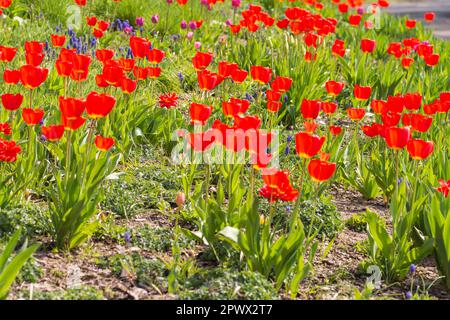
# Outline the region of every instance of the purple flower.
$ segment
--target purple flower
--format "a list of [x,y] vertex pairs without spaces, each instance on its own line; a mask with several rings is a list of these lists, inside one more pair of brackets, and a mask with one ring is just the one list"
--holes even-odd
[[124,32],[127,34],[131,34],[133,32],[133,28],[130,26],[128,26],[124,28]]
[[189,23],[189,27],[191,30],[195,30],[197,27],[197,25],[195,21],[190,21]]
[[156,14],[152,16],[151,19],[151,20],[153,24],[157,24],[159,21],[159,15]]
[[234,8],[238,8],[241,4],[241,0],[232,0],[232,7]]
[[409,290],[407,293],[406,291],[406,299],[409,300],[412,298],[412,294]]
[[414,274],[416,270],[416,266],[413,264],[410,265],[410,269],[409,269],[411,274]]
[[130,232],[126,231],[124,234],[124,239],[126,243],[130,243],[131,241],[131,236]]
[[144,21],[145,21],[143,17],[137,17],[135,23],[136,21],[136,25],[140,27],[142,27],[144,25]]
[[180,25],[181,29],[186,29],[187,27],[187,22],[184,20],[183,20]]
[[290,148],[288,145],[285,149],[285,155],[291,154],[290,153]]

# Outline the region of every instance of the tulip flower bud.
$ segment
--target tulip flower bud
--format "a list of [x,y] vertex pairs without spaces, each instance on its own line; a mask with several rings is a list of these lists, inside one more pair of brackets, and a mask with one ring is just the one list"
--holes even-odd
[[182,192],[178,192],[176,196],[176,203],[178,207],[182,207],[185,203],[186,199],[185,194]]

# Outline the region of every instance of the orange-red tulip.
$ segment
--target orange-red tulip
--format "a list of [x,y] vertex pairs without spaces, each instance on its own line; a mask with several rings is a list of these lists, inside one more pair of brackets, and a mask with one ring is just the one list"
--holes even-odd
[[22,111],[22,118],[26,124],[30,126],[39,124],[42,120],[44,116],[44,110],[40,109],[23,108]]
[[302,158],[310,158],[314,156],[319,152],[323,145],[325,141],[325,137],[321,137],[305,132],[300,132],[295,135],[296,147],[297,154]]
[[411,133],[409,127],[389,127],[384,130],[384,137],[388,147],[396,150],[400,150],[404,148],[407,144],[411,137]]
[[20,94],[12,94],[6,93],[8,94],[3,94],[1,97],[2,103],[5,109],[11,111],[16,110],[21,106],[24,97]]
[[6,84],[17,84],[20,80],[20,71],[18,70],[13,70],[5,69],[3,76],[3,80],[4,80]]
[[94,91],[89,94],[86,99],[86,111],[89,116],[93,119],[97,119],[102,118],[106,116],[110,113],[114,106],[116,102],[115,98],[109,95],[105,94],[99,94]]
[[434,143],[431,141],[426,141],[419,139],[412,139],[408,141],[407,146],[407,150],[411,157],[416,160],[421,160],[425,159],[429,156],[430,156],[434,149]]
[[318,100],[311,100],[303,99],[301,106],[301,112],[304,119],[315,119],[318,117],[321,107],[322,102]]
[[258,66],[252,66],[250,70],[250,72],[252,79],[262,84],[267,84],[270,80],[272,76],[272,69],[268,67]]
[[347,111],[347,113],[350,119],[355,121],[359,121],[360,120],[365,116],[366,112],[366,110],[362,108],[348,108]]
[[46,79],[48,75],[49,70],[45,68],[37,67],[29,65],[25,65],[20,68],[21,77],[21,81],[24,86],[28,89],[33,89],[39,87]]
[[113,138],[106,138],[99,135],[97,137],[96,135],[94,142],[97,148],[102,151],[107,151],[112,148],[112,147],[114,144],[115,143]]
[[328,180],[333,176],[336,169],[336,164],[321,160],[322,159],[313,159],[309,162],[308,167],[308,172],[312,180],[318,182],[323,182]]
[[42,133],[48,141],[55,142],[55,141],[59,141],[62,137],[65,129],[63,125],[52,125],[48,126],[42,126]]

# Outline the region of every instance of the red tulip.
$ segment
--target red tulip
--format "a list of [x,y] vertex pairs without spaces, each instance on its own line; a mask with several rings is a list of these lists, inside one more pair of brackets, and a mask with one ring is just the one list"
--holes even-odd
[[414,61],[414,59],[410,58],[403,58],[401,62],[403,67],[407,69],[408,68],[409,68]]
[[147,69],[148,73],[148,77],[152,79],[154,79],[158,78],[161,74],[161,68],[157,67],[148,67]]
[[251,103],[247,100],[243,100],[232,98],[230,98],[230,101],[226,102],[222,102],[222,108],[224,115],[229,116],[233,116],[240,113],[245,113],[248,109]]
[[342,83],[334,81],[327,81],[325,84],[328,94],[332,96],[336,96],[342,91],[344,87],[344,83]]
[[278,101],[281,97],[281,92],[271,90],[267,90],[266,93],[266,97],[268,101]]
[[209,130],[205,132],[195,133],[191,133],[187,135],[187,141],[192,149],[195,151],[199,152],[203,152],[207,149],[213,144],[215,140],[215,136],[212,129]]
[[55,142],[55,141],[59,141],[62,137],[64,133],[64,129],[65,129],[63,125],[52,125],[48,126],[42,126],[42,133],[48,141]]
[[323,182],[329,180],[333,175],[336,169],[336,164],[325,161],[318,159],[313,159],[309,162],[308,167],[308,172],[311,177],[313,181],[319,182]]
[[237,64],[235,63],[230,63],[225,61],[221,61],[218,65],[218,74],[223,77],[225,78],[227,77],[231,77],[239,68]]
[[349,15],[349,24],[353,26],[358,26],[360,24],[362,17],[361,15],[357,14],[351,14],[353,15]]
[[103,32],[107,32],[105,31],[109,28],[110,24],[109,22],[102,20],[101,19],[98,23],[98,25],[99,29]]
[[260,195],[267,199],[271,202],[274,202],[279,200],[284,201],[295,201],[299,195],[299,191],[292,187],[289,180],[289,176],[288,172],[276,169],[263,169],[262,173],[262,177],[264,182],[264,186],[259,190]]
[[375,114],[381,115],[382,114],[386,112],[387,112],[387,102],[382,100],[377,100],[373,99],[371,103],[371,108]]
[[192,60],[193,65],[195,69],[195,70],[200,71],[205,70],[211,63],[213,59],[213,55],[211,53],[197,52],[193,59]]
[[58,75],[62,77],[69,77],[72,71],[73,67],[73,63],[71,62],[63,61],[58,59],[55,63]]
[[96,135],[94,142],[97,148],[102,151],[108,151],[114,144],[115,143],[113,138],[105,138],[99,135],[97,137]]
[[44,48],[44,44],[42,42],[34,41],[26,41],[25,44],[25,52],[27,53],[34,54],[38,54],[42,53]]
[[415,28],[416,24],[416,20],[411,20],[407,19],[405,22],[405,24],[406,28],[411,29]]
[[86,17],[86,19],[87,25],[92,27],[96,26],[97,22],[97,18],[94,16],[92,17]]
[[450,179],[447,181],[441,179],[440,178],[439,183],[440,186],[436,188],[436,192],[437,191],[441,193],[447,198],[449,193],[450,187]]
[[157,49],[150,49],[148,52],[147,56],[150,63],[153,64],[159,64],[163,59],[165,55],[165,52]]
[[410,129],[407,127],[389,127],[384,130],[384,137],[388,147],[396,150],[400,150],[404,148],[407,144],[411,137]]
[[325,137],[321,137],[305,132],[300,132],[295,135],[296,145],[296,150],[298,155],[302,158],[310,158],[316,155],[320,150],[322,146],[325,141]]
[[53,46],[56,47],[62,47],[64,44],[66,40],[66,36],[64,35],[51,34],[51,41]]
[[190,113],[191,122],[192,124],[196,124],[205,125],[212,112],[212,106],[208,106],[201,104],[195,103],[191,103],[189,111]]
[[267,108],[269,112],[277,112],[281,109],[282,105],[282,103],[278,101],[273,101],[269,100],[267,103]]
[[103,69],[103,73],[102,74],[105,81],[110,85],[115,87],[119,87],[121,85],[124,74],[122,69],[118,66],[109,66],[105,65]]
[[338,39],[337,38],[332,46],[332,53],[333,55],[342,57],[344,56],[346,51],[344,41]]
[[427,66],[434,66],[438,64],[440,56],[439,54],[431,54],[424,57],[424,60]]
[[63,125],[65,130],[70,131],[74,131],[78,129],[85,123],[86,119],[82,117],[69,118],[65,118],[63,115],[61,118],[62,122],[62,126]]
[[8,94],[3,94],[1,97],[2,103],[5,109],[11,111],[17,110],[21,105],[24,97],[20,94],[12,94],[6,93]]
[[[134,78],[135,76],[136,80],[143,80],[147,79],[149,72],[149,68],[141,68],[137,66],[135,66],[133,70]],[[155,76],[155,70],[152,69],[153,76]]]
[[17,48],[11,47],[0,46],[0,60],[3,62],[11,62],[14,58],[16,54],[17,50]]
[[235,124],[235,125],[237,129],[242,129],[243,131],[252,130],[250,129],[256,130],[260,128],[262,122],[260,118],[257,116],[242,116],[238,114],[234,116]]
[[272,71],[271,68],[267,67],[259,66],[252,66],[250,70],[251,75],[252,79],[262,84],[267,84],[270,80],[272,75]]
[[99,88],[105,88],[109,87],[109,85],[106,81],[103,75],[101,74],[97,75],[96,74],[95,79],[96,83]]
[[244,70],[236,70],[231,76],[233,81],[236,83],[242,83],[247,78],[248,74],[248,72]]
[[133,70],[135,64],[135,60],[133,59],[129,59],[122,58],[118,59],[119,64],[121,68],[122,68],[124,72],[129,72]]
[[39,109],[23,108],[22,111],[22,117],[25,123],[30,126],[39,124],[42,120],[44,115],[44,110]]
[[434,148],[434,143],[431,141],[426,141],[419,139],[412,139],[408,141],[407,146],[407,150],[411,157],[415,160],[421,160],[425,159],[433,152]]
[[20,71],[18,70],[13,70],[5,69],[3,76],[3,80],[4,80],[6,84],[17,84],[20,80]]
[[376,41],[375,40],[367,39],[362,39],[361,42],[361,50],[365,53],[372,53],[374,50],[376,45]]
[[330,132],[333,136],[337,136],[341,134],[343,130],[342,127],[335,125],[333,125],[329,127]]
[[140,59],[147,57],[148,52],[150,48],[151,43],[146,39],[134,36],[133,35],[130,39],[130,46],[134,57],[137,58],[142,58]]
[[329,115],[330,115],[334,114],[337,109],[338,106],[337,103],[333,102],[322,102],[321,107],[323,112]]
[[381,116],[383,124],[387,127],[395,126],[399,123],[401,118],[401,114],[399,113],[391,112],[387,112],[381,115]]
[[433,119],[432,117],[428,117],[420,114],[411,114],[410,119],[410,123],[407,125],[411,126],[411,129],[422,133],[427,132],[430,127],[432,123]]
[[303,99],[301,106],[301,112],[304,119],[315,119],[318,117],[321,107],[322,102],[318,100],[311,100]]
[[354,95],[356,99],[366,101],[364,100],[368,100],[372,92],[372,90],[370,86],[365,86],[355,85],[354,88]]
[[374,137],[380,135],[382,130],[383,126],[377,123],[374,123],[369,126],[365,125],[360,127],[362,128],[361,129],[366,136],[370,137]]
[[36,67],[40,65],[42,63],[44,56],[44,54],[43,53],[37,54],[39,53],[27,53],[26,56],[26,63],[29,65],[36,66]]
[[204,71],[198,71],[197,73],[198,79],[198,83],[201,90],[203,90],[208,91],[213,89],[219,85],[222,81],[223,79],[224,78],[219,75],[215,73],[213,73],[207,70],[202,70]]
[[59,105],[61,113],[64,118],[71,119],[75,119],[81,117],[85,109],[85,101],[80,99],[59,97]]
[[347,111],[347,113],[350,119],[355,121],[359,121],[360,120],[365,116],[366,110],[362,108],[348,108]]
[[87,2],[87,0],[75,0],[75,3],[79,6],[86,6]]
[[103,49],[102,50],[98,49],[95,53],[96,58],[101,62],[105,62],[113,59],[114,55],[114,51],[113,50]]
[[12,4],[12,0],[0,0],[0,8],[6,9],[7,8]]
[[433,12],[426,12],[424,15],[424,20],[427,22],[432,22],[435,18],[435,13]]
[[129,94],[135,91],[137,86],[137,81],[135,81],[126,77],[123,77],[121,83],[121,88],[123,93]]
[[282,93],[287,92],[290,88],[292,84],[292,79],[287,77],[277,77],[272,81],[271,86],[272,90]]
[[73,65],[70,76],[72,80],[77,81],[83,81],[87,79],[89,68],[90,62],[91,64],[91,57],[88,55],[79,54],[75,54],[72,61]]
[[404,95],[404,102],[406,109],[411,110],[419,110],[422,102],[422,95],[419,93],[408,93]]
[[395,113],[402,113],[405,106],[405,100],[403,96],[399,95],[395,96],[389,96],[387,100],[386,108],[386,112],[387,111]]
[[46,79],[48,75],[49,70],[45,68],[37,67],[29,65],[25,65],[20,68],[21,77],[21,81],[24,86],[28,89],[33,89],[39,87]]
[[102,118],[108,115],[112,110],[116,102],[115,98],[109,95],[105,94],[99,94],[94,91],[89,94],[86,99],[86,111],[89,116],[93,119],[97,119]]

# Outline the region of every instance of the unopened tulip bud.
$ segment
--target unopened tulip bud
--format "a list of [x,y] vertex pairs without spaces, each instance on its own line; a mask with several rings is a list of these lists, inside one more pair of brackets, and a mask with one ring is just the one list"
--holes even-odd
[[178,192],[176,196],[176,203],[178,207],[182,207],[185,203],[186,199],[185,194],[182,192]]

